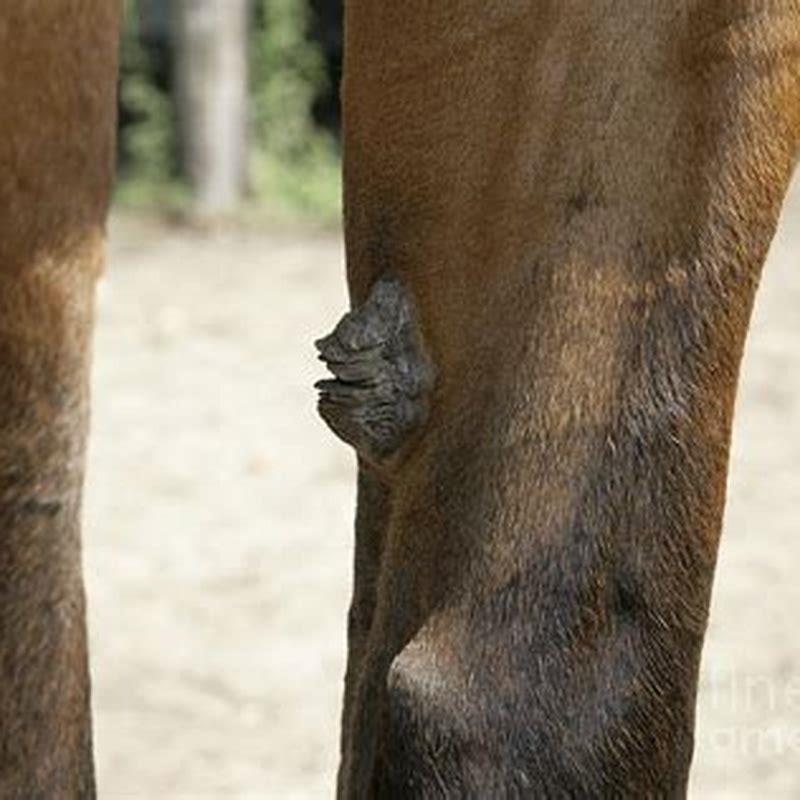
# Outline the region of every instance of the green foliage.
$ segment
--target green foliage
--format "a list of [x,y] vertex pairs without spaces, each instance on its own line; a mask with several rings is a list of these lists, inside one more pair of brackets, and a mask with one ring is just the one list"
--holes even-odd
[[[312,116],[312,102],[326,80],[322,55],[307,36],[309,10],[307,0],[254,0],[254,22],[250,39],[251,151],[250,178],[252,193],[250,212],[286,218],[309,218],[324,221],[338,219],[341,206],[340,159],[335,139],[315,126]],[[125,0],[125,18],[121,54],[121,101],[129,118],[121,131],[121,154],[117,201],[128,206],[182,210],[189,205],[188,189],[180,173],[180,146],[177,124],[176,99],[158,87],[153,65],[140,39],[140,0]]]
[[314,97],[324,85],[326,78],[321,52],[307,38],[309,10],[306,0],[257,0],[258,23],[251,44],[251,89],[254,142],[252,168],[252,177],[256,200],[265,203],[278,214],[333,218],[339,215],[341,203],[341,187],[339,157],[336,144],[331,136],[315,128],[311,112]]
[[125,0],[124,25],[121,46],[121,103],[132,118],[121,132],[121,158],[117,197],[121,203],[137,206],[158,206],[180,202],[185,191],[178,181],[176,124],[174,105],[171,98],[158,88],[147,53],[141,44],[138,0]]

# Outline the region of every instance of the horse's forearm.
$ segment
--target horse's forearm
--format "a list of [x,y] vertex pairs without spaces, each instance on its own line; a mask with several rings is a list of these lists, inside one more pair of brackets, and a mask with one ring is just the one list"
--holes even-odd
[[0,95],[3,125],[0,134],[0,796],[14,800],[33,798],[90,798],[95,796],[92,759],[89,684],[80,546],[80,508],[88,411],[89,354],[95,282],[101,267],[104,223],[114,156],[116,66],[120,5],[116,0],[21,0],[0,10]]
[[683,793],[691,754],[694,696],[723,507],[732,409],[742,349],[756,286],[800,142],[800,6],[792,0],[755,11],[749,2],[636,4],[612,2],[439,3],[422,8],[354,0],[348,4],[344,112],[348,269],[355,306],[365,303],[380,277],[399,280],[415,309],[420,340],[437,373],[427,414],[390,459],[363,459],[355,607],[358,611],[349,671],[340,790],[343,795],[494,796],[500,787],[532,796],[607,796]]

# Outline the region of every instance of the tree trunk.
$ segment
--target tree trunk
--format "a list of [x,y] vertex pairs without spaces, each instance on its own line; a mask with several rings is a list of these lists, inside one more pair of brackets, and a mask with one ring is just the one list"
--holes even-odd
[[176,78],[185,171],[193,188],[196,212],[200,217],[213,218],[233,212],[241,201],[247,184],[247,105],[249,0],[178,0],[176,4],[177,58]]
[[88,413],[89,352],[95,280],[102,264],[104,226],[113,170],[119,5],[115,0],[50,0],[46,3],[9,3],[0,9],[0,102],[4,114],[0,143],[0,796],[5,800],[40,798],[89,799],[95,796],[91,746],[90,695],[80,543],[80,510]]

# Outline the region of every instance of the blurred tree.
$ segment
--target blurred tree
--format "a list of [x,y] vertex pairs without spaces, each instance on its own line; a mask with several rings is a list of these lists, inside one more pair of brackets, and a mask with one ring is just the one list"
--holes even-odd
[[313,108],[316,121],[338,137],[341,123],[340,100],[339,96],[342,73],[343,49],[343,0],[310,0],[312,15],[310,33],[313,40],[319,44],[324,60],[327,80],[316,96]]
[[125,0],[125,20],[121,50],[119,166],[120,178],[129,185],[135,183],[134,190],[128,192],[148,199],[149,188],[175,178],[177,173],[177,142],[175,134],[173,105],[160,77],[150,44],[154,37],[148,36],[147,0]]
[[120,102],[120,180],[117,197],[129,205],[194,211],[198,216],[217,217],[235,211],[246,193],[248,202],[242,211],[335,220],[340,212],[339,153],[334,135],[338,130],[338,84],[341,67],[341,0],[124,0],[128,11],[124,31]]
[[332,136],[315,125],[311,107],[326,83],[325,61],[318,44],[309,38],[310,9],[307,0],[258,0],[252,42],[252,58],[251,107],[254,137],[253,160],[253,185],[258,197],[265,200],[277,211],[279,207],[311,216],[337,218],[340,210],[339,154]]
[[250,0],[175,0],[176,60],[176,83],[179,126],[183,149],[182,158],[184,171],[191,185],[196,213],[203,217],[219,217],[234,212],[240,204],[247,186],[248,142],[248,77]]

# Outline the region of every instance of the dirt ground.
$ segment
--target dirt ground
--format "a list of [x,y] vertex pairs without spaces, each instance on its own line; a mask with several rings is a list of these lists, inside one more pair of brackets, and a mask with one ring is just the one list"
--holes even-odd
[[[310,343],[333,324],[345,307],[341,243],[336,236],[283,233],[204,235],[119,217],[112,224],[110,267],[101,297],[94,374],[94,413],[86,507],[86,553],[95,694],[96,746],[101,796],[109,798],[264,798],[285,800],[332,797],[350,565],[354,472],[349,452],[335,442],[315,416],[312,383],[321,374]],[[709,800],[800,798],[800,636],[795,625],[800,604],[800,509],[800,186],[789,203],[762,289],[747,356],[735,439],[730,499],[699,704],[698,745],[691,797]]]

